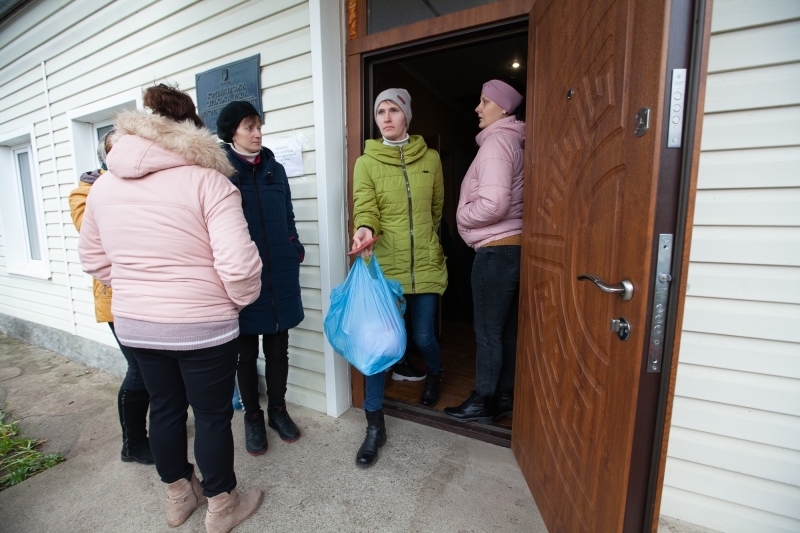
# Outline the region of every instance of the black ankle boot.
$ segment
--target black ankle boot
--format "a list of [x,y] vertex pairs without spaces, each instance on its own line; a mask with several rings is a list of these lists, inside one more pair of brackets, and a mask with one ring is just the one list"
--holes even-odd
[[120,422],[122,429],[122,447],[120,457],[123,462],[136,462],[144,464],[154,464],[154,459],[151,451],[146,427],[150,396],[147,390],[120,389],[118,396],[118,407]]
[[268,415],[268,425],[279,433],[280,438],[286,442],[293,442],[300,438],[301,432],[289,415],[284,405],[279,407],[268,407],[267,413]]
[[384,414],[383,409],[375,411],[365,411],[368,424],[364,441],[358,451],[356,459],[356,465],[360,468],[368,468],[372,466],[377,462],[378,456],[378,449],[386,444],[387,438],[385,427]]
[[470,395],[470,397],[457,407],[449,407],[444,409],[444,413],[448,416],[456,420],[471,421],[486,423],[490,422],[492,418],[491,397],[484,397],[480,396],[473,390]]
[[254,413],[245,413],[244,418],[246,449],[247,453],[253,456],[257,456],[267,452],[268,446],[264,416],[264,411],[260,409]]
[[425,406],[433,406],[437,403],[439,396],[439,389],[442,379],[442,373],[441,371],[437,374],[427,373],[425,385],[421,398],[421,404]]
[[493,400],[492,409],[492,420],[496,422],[504,418],[511,417],[513,413],[513,394],[510,392],[497,392]]

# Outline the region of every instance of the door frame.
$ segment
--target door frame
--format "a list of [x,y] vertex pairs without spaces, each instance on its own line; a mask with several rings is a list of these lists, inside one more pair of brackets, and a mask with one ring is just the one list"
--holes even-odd
[[[346,68],[347,164],[348,177],[347,188],[348,213],[353,213],[353,174],[356,159],[362,154],[364,133],[364,116],[365,102],[363,92],[365,69],[365,55],[413,44],[417,45],[429,40],[437,40],[446,36],[528,16],[535,0],[505,0],[421,21],[367,36],[367,0],[347,0],[347,19]],[[353,368],[351,374],[353,407],[362,407],[364,399],[364,376]],[[349,238],[353,233],[352,216],[348,216]]]
[[676,381],[688,278],[689,259],[691,246],[703,121],[713,5],[713,0],[692,0],[694,15],[688,73],[690,82],[687,89],[686,104],[686,128],[684,132],[684,148],[681,160],[681,178],[674,243],[674,249],[682,252],[673,255],[672,272],[677,274],[673,279],[678,289],[670,295],[665,334],[665,356],[662,363],[661,384],[655,426],[648,492],[645,524],[651,523],[650,533],[657,533],[665,471]]
[[[690,68],[692,83],[687,93],[687,114],[684,149],[680,165],[681,179],[674,247],[678,252],[673,256],[674,288],[671,292],[661,376],[650,472],[648,483],[645,531],[657,532],[676,377],[685,300],[700,150],[712,8],[713,0],[691,0],[695,11]],[[505,0],[421,21],[367,36],[367,0],[347,0],[345,63],[347,133],[347,191],[348,213],[353,213],[353,174],[356,159],[362,154],[365,118],[365,97],[364,93],[365,56],[411,45],[418,45],[445,37],[529,16],[536,0]],[[352,368],[351,375],[353,407],[362,407],[364,399],[364,376]],[[351,237],[354,230],[352,216],[348,216],[348,230]]]

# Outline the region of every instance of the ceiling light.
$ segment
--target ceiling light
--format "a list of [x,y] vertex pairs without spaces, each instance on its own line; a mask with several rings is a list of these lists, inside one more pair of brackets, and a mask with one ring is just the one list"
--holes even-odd
[[512,67],[515,68],[515,69],[520,67],[520,63],[518,61],[514,61],[512,64]]

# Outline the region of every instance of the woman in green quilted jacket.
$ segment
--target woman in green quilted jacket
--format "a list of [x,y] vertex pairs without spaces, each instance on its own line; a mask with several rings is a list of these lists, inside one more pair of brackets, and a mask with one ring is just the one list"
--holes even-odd
[[[375,254],[386,277],[402,283],[413,330],[413,340],[422,352],[427,368],[427,374],[417,371],[406,360],[393,370],[393,379],[427,380],[420,403],[429,407],[436,404],[442,376],[439,345],[434,332],[434,319],[438,294],[442,295],[447,285],[445,259],[438,235],[444,199],[442,168],[438,153],[428,148],[420,135],[409,136],[407,132],[412,116],[410,95],[405,89],[394,88],[380,92],[374,104],[375,119],[383,139],[366,141],[364,153],[356,162],[354,173],[354,223],[353,250],[376,235],[382,236],[379,241],[362,252],[362,257]],[[386,443],[386,435],[382,405],[385,377],[383,372],[366,378],[366,392],[364,407],[368,423],[366,437],[356,456],[356,465],[365,469],[377,461],[378,449]]]

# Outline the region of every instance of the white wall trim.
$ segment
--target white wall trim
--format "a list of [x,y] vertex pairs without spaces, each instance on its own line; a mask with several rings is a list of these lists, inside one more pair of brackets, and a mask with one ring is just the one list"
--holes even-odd
[[77,330],[69,265],[69,259],[67,251],[65,230],[63,218],[63,211],[61,191],[61,186],[58,175],[57,156],[55,148],[54,130],[52,118],[52,110],[50,105],[49,92],[47,77],[46,62],[42,60],[41,64],[42,78],[48,123],[48,128],[55,189],[57,206],[59,235],[64,264],[65,282],[67,290],[69,318],[72,334],[77,336]]
[[[345,143],[344,42],[344,5],[342,0],[309,0],[312,70],[317,167],[317,179],[322,309],[323,317],[328,313],[331,289],[344,281],[347,273],[347,246],[346,179]],[[351,394],[350,365],[340,356],[335,353],[326,338],[323,342],[325,370],[327,414],[337,418],[351,407]]]
[[[9,146],[25,142],[29,139],[35,146],[36,139],[34,126],[32,124],[28,126],[0,134],[0,145],[5,146]],[[37,160],[37,173],[38,171],[38,158]]]
[[[46,223],[41,192],[41,183],[37,143],[34,125],[0,134],[0,183],[5,182],[5,186],[1,187],[0,214],[2,214],[3,229],[7,263],[6,270],[9,274],[42,279],[50,279],[52,275],[50,267],[46,230]],[[30,156],[33,168],[32,183],[35,199],[35,213],[39,237],[41,260],[28,260],[23,230],[24,222],[24,215],[21,204],[22,194],[17,181],[12,152],[12,146],[30,143],[31,149]],[[20,261],[20,257],[25,257],[25,261]],[[9,194],[13,189],[14,193]]]

